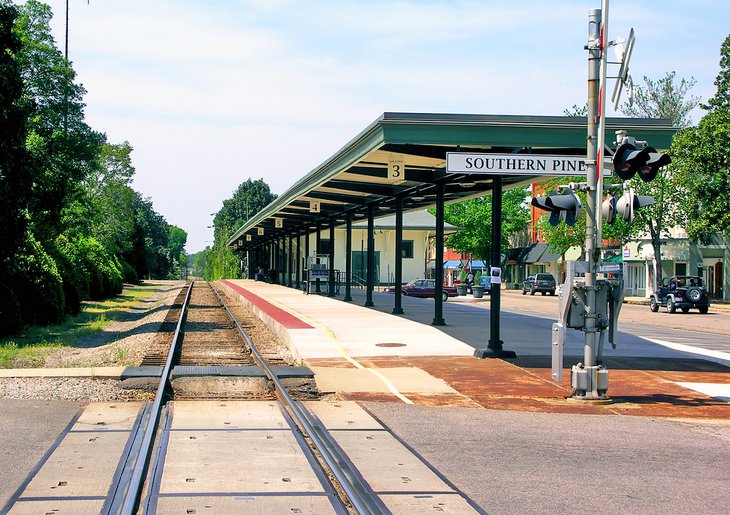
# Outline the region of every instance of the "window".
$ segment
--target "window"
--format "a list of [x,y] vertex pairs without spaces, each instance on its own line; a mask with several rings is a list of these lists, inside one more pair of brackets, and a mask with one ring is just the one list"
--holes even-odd
[[682,263],[679,262],[675,263],[675,275],[679,276],[686,275],[687,273],[687,263]]
[[318,247],[316,253],[319,254],[328,255],[330,252],[330,240],[328,239],[320,239]]
[[401,257],[404,259],[412,259],[414,256],[414,244],[413,240],[403,240],[401,243]]

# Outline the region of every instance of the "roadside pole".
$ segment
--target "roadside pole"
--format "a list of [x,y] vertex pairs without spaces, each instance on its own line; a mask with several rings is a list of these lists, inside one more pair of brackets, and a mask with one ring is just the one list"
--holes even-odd
[[586,265],[584,286],[585,290],[584,362],[572,367],[571,382],[575,390],[574,398],[584,400],[595,400],[606,399],[605,391],[607,387],[607,371],[597,363],[597,333],[600,329],[597,324],[596,273],[600,265],[601,235],[602,172],[604,117],[605,100],[602,96],[605,86],[605,66],[608,0],[603,0],[604,10],[594,9],[589,11],[587,144],[586,174],[587,178],[587,206],[585,252]]

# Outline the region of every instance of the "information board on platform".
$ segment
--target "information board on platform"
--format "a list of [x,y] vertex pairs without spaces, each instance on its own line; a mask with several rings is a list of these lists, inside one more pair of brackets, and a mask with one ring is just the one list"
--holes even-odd
[[[473,174],[518,175],[525,175],[529,176],[538,175],[569,176],[586,174],[586,158],[582,156],[562,155],[516,154],[498,154],[451,152],[446,155],[446,173]],[[609,176],[611,171],[604,169],[604,176]]]

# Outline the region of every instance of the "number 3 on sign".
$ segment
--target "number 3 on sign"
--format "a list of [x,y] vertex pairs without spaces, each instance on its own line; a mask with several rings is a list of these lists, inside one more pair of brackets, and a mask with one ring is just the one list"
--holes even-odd
[[392,160],[388,162],[388,177],[392,182],[397,183],[405,181],[405,160]]

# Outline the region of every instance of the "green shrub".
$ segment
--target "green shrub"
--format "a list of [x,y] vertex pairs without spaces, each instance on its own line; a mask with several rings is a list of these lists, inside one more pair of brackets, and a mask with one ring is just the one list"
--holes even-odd
[[56,241],[54,257],[56,261],[63,280],[63,285],[66,302],[66,313],[77,314],[80,310],[81,302],[89,298],[90,282],[90,274],[86,267],[83,259],[81,258],[80,247],[75,241],[71,241],[64,235],[60,235]]
[[23,326],[22,316],[19,303],[12,288],[5,284],[0,283],[0,337],[9,336],[19,333]]
[[110,254],[98,241],[92,238],[85,238],[81,240],[84,260],[86,267],[90,274],[89,297],[93,300],[99,300],[116,294],[121,292],[123,284],[122,277],[121,266],[115,257]]
[[65,289],[71,293],[72,297],[78,297],[79,302],[86,299],[99,300],[120,293],[123,287],[122,264],[102,246],[96,239],[88,237],[80,237],[70,238],[61,235],[57,240],[56,245],[63,272]]
[[139,276],[133,266],[124,260],[120,260],[121,269],[122,273],[122,278],[124,283],[133,284],[140,284]]
[[14,257],[11,267],[10,287],[13,291],[18,302],[22,319],[24,324],[43,325],[58,322],[65,316],[63,282],[56,263],[35,238],[29,232],[25,241]]

